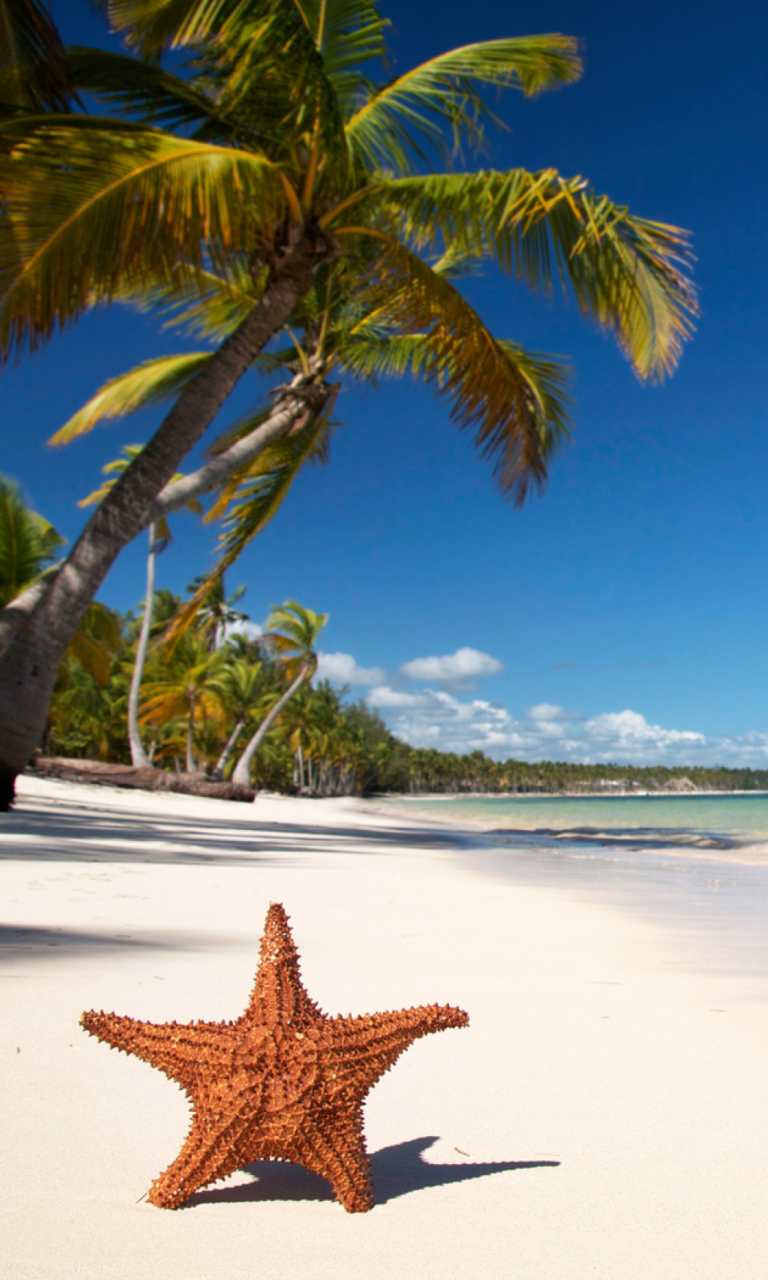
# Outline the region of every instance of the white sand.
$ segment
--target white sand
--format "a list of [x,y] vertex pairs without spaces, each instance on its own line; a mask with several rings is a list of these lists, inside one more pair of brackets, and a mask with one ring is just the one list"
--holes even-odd
[[[488,874],[482,853],[470,853],[448,835],[339,801],[259,800],[255,807],[23,779],[18,810],[0,821],[2,917],[2,1275],[18,1280],[299,1280],[475,1280],[736,1280],[763,1277],[768,1269],[768,1028],[765,981],[706,974],[689,942],[671,937],[668,920],[656,927],[556,889],[521,887]],[[136,1201],[176,1155],[186,1132],[186,1103],[162,1074],[89,1038],[77,1027],[80,1011],[93,1007],[158,1021],[238,1017],[251,989],[264,915],[271,900],[283,902],[292,920],[308,992],[328,1013],[365,1012],[435,1001],[462,1005],[472,1025],[417,1042],[368,1096],[366,1126],[378,1204],[368,1215],[347,1215],[321,1181],[285,1164],[238,1175],[195,1196],[193,1207],[170,1213]]]

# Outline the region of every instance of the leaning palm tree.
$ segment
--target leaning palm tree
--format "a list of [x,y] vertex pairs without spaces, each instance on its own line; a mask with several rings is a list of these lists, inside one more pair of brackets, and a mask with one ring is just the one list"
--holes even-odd
[[[558,434],[534,362],[518,348],[500,346],[456,287],[433,271],[433,257],[490,258],[502,269],[544,293],[560,278],[583,310],[616,336],[642,378],[661,376],[675,367],[696,304],[685,270],[686,236],[675,228],[638,218],[591,192],[583,178],[562,178],[556,171],[433,171],[458,143],[468,151],[482,142],[486,88],[511,86],[531,95],[575,80],[582,70],[575,40],[561,35],[500,39],[453,50],[393,79],[374,82],[370,69],[385,56],[386,23],[373,0],[330,0],[301,6],[290,0],[100,0],[113,28],[125,34],[131,55],[72,49],[66,67],[73,87],[100,97],[112,115],[16,114],[0,120],[0,354],[36,347],[89,308],[119,298],[170,299],[192,279],[205,305],[207,268],[226,278],[235,296],[243,276],[250,280],[235,329],[178,380],[176,400],[153,437],[91,518],[55,578],[0,616],[0,779],[8,796],[40,733],[55,669],[81,614],[122,548],[157,516],[215,487],[294,428],[316,402],[324,356],[295,376],[275,410],[184,480],[173,483],[174,471],[208,428],[233,387],[312,291],[353,278],[371,310],[402,334],[424,334],[424,358],[507,493],[541,483]],[[161,66],[161,54],[171,48],[189,62],[177,77]]]
[[235,722],[211,775],[214,780],[221,780],[249,717],[255,708],[260,695],[264,694],[263,663],[236,659],[223,668],[221,682],[224,695],[225,707]]
[[272,707],[250,739],[232,774],[232,782],[249,786],[252,760],[265,736],[283,709],[296,692],[316,672],[318,659],[314,647],[318,635],[328,620],[328,614],[318,614],[292,601],[286,601],[284,605],[274,608],[267,621],[267,633],[261,638],[281,660],[288,686]]
[[[166,548],[171,540],[170,528],[165,517],[161,516],[156,520],[151,521],[148,527],[149,546],[147,560],[146,589],[141,625],[136,647],[128,700],[128,732],[132,763],[136,767],[150,767],[152,763],[144,748],[139,728],[138,713],[140,691],[152,623],[155,588],[155,568],[156,556]],[[104,500],[116,482],[113,476],[122,474],[139,454],[143,446],[127,445],[122,448],[125,456],[107,463],[101,470],[109,477],[98,489],[79,502],[81,508]],[[194,498],[185,505],[196,514],[202,514],[202,507]],[[173,479],[183,479],[182,474],[177,474]]]

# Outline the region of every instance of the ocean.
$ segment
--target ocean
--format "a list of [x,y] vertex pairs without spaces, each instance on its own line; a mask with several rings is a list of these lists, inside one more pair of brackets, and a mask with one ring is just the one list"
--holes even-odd
[[467,856],[479,861],[490,875],[577,894],[589,902],[607,904],[649,919],[672,935],[684,936],[693,944],[699,967],[768,979],[768,793],[738,794],[553,797],[400,797],[385,801],[386,807],[428,822],[451,825],[464,839]]

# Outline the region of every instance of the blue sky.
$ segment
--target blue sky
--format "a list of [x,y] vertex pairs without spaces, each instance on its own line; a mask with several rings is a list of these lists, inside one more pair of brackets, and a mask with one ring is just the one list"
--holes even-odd
[[[547,493],[517,513],[499,499],[484,467],[431,394],[409,382],[343,393],[331,464],[301,478],[278,517],[230,573],[229,585],[248,584],[244,606],[258,624],[273,604],[292,597],[331,616],[323,638],[326,671],[378,706],[392,728],[413,742],[462,751],[479,747],[498,757],[768,764],[768,685],[765,678],[768,613],[766,261],[765,244],[767,93],[763,64],[768,18],[759,7],[679,4],[609,5],[592,0],[468,6],[428,0],[384,6],[392,21],[396,71],[452,46],[504,35],[560,30],[583,39],[586,68],[581,83],[531,102],[505,94],[500,110],[511,131],[493,135],[485,165],[556,168],[588,177],[594,188],[642,215],[687,227],[694,233],[702,315],[676,376],[661,387],[641,386],[615,345],[558,298],[543,302],[491,271],[468,287],[473,301],[495,333],[571,359],[577,403],[574,442],[554,461]],[[146,413],[124,426],[107,426],[62,451],[45,441],[108,377],[160,352],[195,348],[180,336],[160,334],[153,321],[117,307],[86,318],[40,353],[3,373],[6,444],[1,469],[21,480],[33,504],[71,539],[83,522],[75,501],[96,486],[100,467],[127,442],[146,440],[160,415]],[[188,515],[175,518],[176,540],[159,562],[159,582],[179,591],[210,562],[213,535]],[[143,595],[143,543],[123,552],[100,596],[124,610]],[[85,0],[53,1],[65,40],[107,44],[111,39]],[[255,379],[226,411],[229,418],[258,390]]]

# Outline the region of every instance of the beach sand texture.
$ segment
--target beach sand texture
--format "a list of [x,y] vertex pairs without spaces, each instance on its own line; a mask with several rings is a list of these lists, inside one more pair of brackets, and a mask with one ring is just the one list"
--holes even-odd
[[[545,890],[498,874],[498,862],[452,834],[354,802],[260,798],[254,807],[173,795],[154,795],[23,778],[18,808],[0,826],[2,1037],[2,1276],[22,1280],[214,1280],[384,1279],[582,1280],[737,1280],[764,1276],[768,1254],[768,983],[762,974],[719,973],[689,936],[658,920],[599,904],[556,883]],[[264,918],[270,901],[283,902],[290,917],[307,991],[326,1013],[365,1013],[435,1002],[467,1009],[471,1027],[430,1036],[414,1044],[370,1093],[364,1114],[377,1204],[368,1214],[345,1214],[324,1182],[291,1165],[254,1165],[195,1195],[187,1209],[163,1212],[140,1200],[154,1177],[176,1157],[187,1130],[187,1102],[163,1074],[86,1036],[77,1023],[82,1010],[96,1008],[154,1021],[237,1018],[252,988]]]

